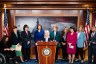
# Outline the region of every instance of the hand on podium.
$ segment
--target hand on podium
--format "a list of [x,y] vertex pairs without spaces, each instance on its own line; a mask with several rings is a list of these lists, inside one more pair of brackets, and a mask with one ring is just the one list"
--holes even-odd
[[30,42],[29,40],[27,44],[28,44],[29,46]]
[[34,44],[37,45],[37,43]]
[[42,40],[39,42],[43,42],[43,40]]

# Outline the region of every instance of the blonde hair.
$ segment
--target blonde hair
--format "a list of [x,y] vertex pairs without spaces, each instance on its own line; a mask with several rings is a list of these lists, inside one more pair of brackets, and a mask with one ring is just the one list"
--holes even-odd
[[96,28],[95,26],[92,26],[92,28]]
[[69,29],[68,26],[65,26],[64,29]]
[[58,29],[58,26],[57,25],[53,25],[53,29],[54,28]]
[[80,27],[81,27],[83,32],[84,30],[84,29],[83,25],[80,25],[77,30],[78,32]]

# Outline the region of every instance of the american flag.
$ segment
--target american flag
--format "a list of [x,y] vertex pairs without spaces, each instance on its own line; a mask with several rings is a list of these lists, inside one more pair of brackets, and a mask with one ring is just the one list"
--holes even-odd
[[3,34],[8,36],[8,29],[9,31],[8,26],[8,22],[6,9],[4,11],[4,27]]
[[85,31],[86,37],[86,41],[84,45],[87,46],[87,44],[88,46],[87,41],[89,37],[90,29],[90,14],[88,8],[87,10],[87,14],[85,27]]

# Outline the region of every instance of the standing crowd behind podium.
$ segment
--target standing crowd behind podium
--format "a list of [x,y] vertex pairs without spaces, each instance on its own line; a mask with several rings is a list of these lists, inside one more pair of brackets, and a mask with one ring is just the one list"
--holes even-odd
[[[43,30],[42,25],[39,24],[37,27],[37,29],[34,33],[35,50],[36,54],[36,60],[38,63],[38,53],[36,44],[38,41],[42,41],[46,42],[53,41],[57,42],[56,51],[55,57],[55,61],[58,61],[58,55],[60,47],[62,50],[62,60],[64,60],[68,59],[69,61],[69,63],[73,64],[75,60],[76,61],[81,60],[81,63],[85,62],[84,61],[84,44],[86,40],[86,33],[85,35],[83,26],[80,26],[77,30],[73,27],[68,28],[67,26],[61,31],[63,32],[59,32],[58,30],[58,26],[54,25],[52,28],[52,30],[50,33],[49,30]],[[16,30],[18,30],[16,26],[14,26],[12,31],[9,37],[8,36],[4,36],[1,41],[0,44],[0,53],[4,54],[7,53],[7,55],[10,54],[8,55],[12,54],[11,57],[14,53],[15,56],[20,58],[21,62],[31,61],[30,60],[30,50],[32,42],[32,37],[30,32],[29,29],[28,25],[24,25],[23,30],[21,33],[21,34]],[[88,42],[88,64],[92,64],[93,61],[93,64],[96,64],[96,27],[93,26],[90,31],[89,38],[87,42]],[[15,50],[16,51],[11,50],[11,49],[13,45],[18,45],[22,46],[22,50],[21,51],[17,51]],[[15,61],[17,63],[18,63],[16,58]],[[79,56],[80,54],[80,58]]]

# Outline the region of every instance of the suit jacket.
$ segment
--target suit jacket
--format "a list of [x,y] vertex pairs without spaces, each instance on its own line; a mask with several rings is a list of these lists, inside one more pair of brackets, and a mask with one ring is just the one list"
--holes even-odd
[[7,51],[3,50],[6,48],[10,48],[11,46],[11,44],[8,40],[8,43],[7,41],[5,45],[4,41],[1,41],[0,44],[0,53],[2,53],[2,54],[12,58],[16,57],[15,51],[8,51],[6,50]]
[[89,40],[89,45],[93,43],[91,42],[95,42],[96,45],[96,31],[93,37],[91,36],[92,32],[91,31],[89,35],[89,39],[88,42]]
[[[56,33],[55,40],[58,42],[57,47],[60,47],[60,33],[57,31]],[[54,31],[50,32],[50,37],[53,41],[54,39]]]
[[[28,34],[24,31],[21,32],[22,43],[22,47],[25,48],[30,48],[31,44],[31,35],[29,30],[28,33]],[[30,44],[28,44],[28,41],[30,41]]]
[[43,40],[44,36],[44,30],[41,30],[39,33],[37,29],[34,33],[34,40],[35,42]]
[[[84,45],[85,40],[86,42],[86,36],[84,32],[81,32],[78,38],[77,39],[77,47],[82,48]],[[77,34],[78,36],[78,31]]]
[[[48,38],[48,42],[51,41],[51,38]],[[43,38],[44,43],[45,42],[45,38]]]
[[5,45],[4,41],[1,41],[0,44],[0,53],[7,53],[3,50],[6,48],[10,48],[11,46],[10,42],[8,40],[8,43],[7,41]]
[[[76,49],[77,37],[77,33],[75,31],[72,36],[70,31],[67,36],[67,53],[71,54],[75,54],[76,53]],[[70,48],[69,44],[70,42],[72,47],[73,46],[75,48]]]
[[[66,43],[67,42],[67,38],[68,32],[65,36],[64,34],[66,33],[62,33],[61,35],[60,42]],[[65,37],[65,38],[64,39],[64,37]]]
[[[68,32],[66,35],[62,34],[61,35],[60,41],[62,46],[66,46],[67,44],[67,36]],[[62,41],[64,43],[66,43],[66,45],[62,45]],[[64,35],[64,36],[63,37],[63,35]],[[65,38],[64,39],[64,37],[65,37]]]
[[19,32],[17,32],[17,37],[16,34],[13,32],[12,32],[9,39],[12,45],[18,45],[16,44],[21,43],[21,40]]

